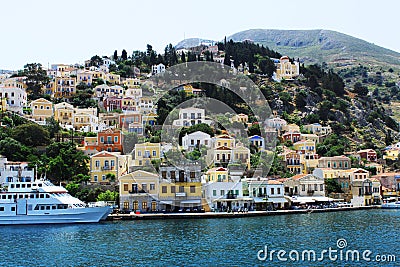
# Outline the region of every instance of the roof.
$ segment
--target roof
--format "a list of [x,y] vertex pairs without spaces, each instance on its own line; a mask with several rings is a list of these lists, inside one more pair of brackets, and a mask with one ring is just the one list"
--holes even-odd
[[306,174],[298,174],[292,177],[291,178],[291,179],[296,180],[300,179],[308,175]]

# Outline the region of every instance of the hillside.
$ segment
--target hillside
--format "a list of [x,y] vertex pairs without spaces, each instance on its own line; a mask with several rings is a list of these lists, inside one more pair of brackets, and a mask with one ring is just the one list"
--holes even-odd
[[332,66],[337,67],[362,64],[373,66],[390,66],[396,68],[400,68],[400,53],[381,47],[360,39],[338,32],[327,30],[280,30],[258,29],[252,29],[233,34],[227,38],[236,41],[241,41],[249,39],[256,43],[259,43],[281,53],[295,58],[299,58],[307,64],[320,63],[325,62]]
[[195,38],[188,38],[179,42],[175,47],[177,49],[188,48],[197,46],[203,43],[215,43],[216,41],[211,40],[207,39]]

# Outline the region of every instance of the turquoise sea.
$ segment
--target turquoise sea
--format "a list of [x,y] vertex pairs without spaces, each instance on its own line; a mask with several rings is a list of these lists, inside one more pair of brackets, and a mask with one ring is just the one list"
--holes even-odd
[[[291,215],[226,219],[153,220],[104,222],[97,224],[58,225],[14,226],[0,226],[0,266],[400,266],[400,210],[364,210],[327,213],[295,214]],[[346,251],[363,253],[368,250],[372,252],[365,258],[371,261],[345,259]],[[313,250],[322,261],[313,260],[305,255],[305,260],[301,261],[301,255],[306,250]],[[276,251],[272,253],[272,258],[269,258],[271,250],[286,250],[285,256],[278,260]],[[376,260],[376,255],[383,256],[388,260],[380,263]],[[321,254],[323,250],[330,250],[338,250],[329,257],[327,253]],[[300,253],[298,262],[294,251]],[[267,246],[268,257],[264,257]],[[293,260],[289,259],[290,250]],[[286,261],[281,261],[286,257]]]

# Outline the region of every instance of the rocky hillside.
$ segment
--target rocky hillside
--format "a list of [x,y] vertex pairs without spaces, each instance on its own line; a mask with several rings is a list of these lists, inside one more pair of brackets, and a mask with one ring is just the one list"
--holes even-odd
[[281,30],[259,29],[252,29],[237,33],[227,37],[228,40],[241,41],[249,39],[256,43],[259,43],[281,53],[295,58],[299,58],[307,64],[310,64],[326,62],[332,66],[337,67],[362,64],[376,66],[388,66],[396,68],[400,68],[400,53],[381,47],[360,39],[338,32],[327,30]]

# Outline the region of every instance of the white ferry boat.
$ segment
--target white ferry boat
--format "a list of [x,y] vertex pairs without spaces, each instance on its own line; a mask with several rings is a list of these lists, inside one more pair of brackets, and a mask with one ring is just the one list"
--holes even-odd
[[101,220],[105,220],[112,210],[112,207],[105,205],[101,206],[95,205],[90,206],[76,198],[71,196],[65,188],[57,186],[46,180],[22,181],[18,179],[14,179],[6,184],[0,191],[0,225],[25,224],[81,223],[89,223],[98,222]]

